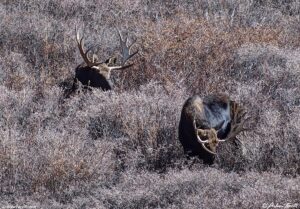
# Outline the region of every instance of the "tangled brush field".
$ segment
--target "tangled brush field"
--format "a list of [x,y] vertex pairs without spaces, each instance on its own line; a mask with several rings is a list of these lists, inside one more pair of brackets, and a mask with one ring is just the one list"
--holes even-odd
[[[168,0],[89,0],[1,0],[0,5],[0,208],[150,208],[272,208],[279,207],[300,208],[300,202],[300,33],[300,4],[298,0],[220,0],[214,1],[204,0],[190,1]],[[252,119],[250,124],[251,130],[239,136],[245,147],[243,155],[237,154],[230,143],[225,143],[218,147],[216,163],[212,166],[206,166],[196,159],[187,160],[178,139],[178,126],[182,105],[189,96],[196,94],[202,96],[223,91],[245,106]],[[113,72],[112,77],[116,89],[105,92],[97,89],[87,93],[80,93],[66,100],[65,93],[72,85],[76,66],[82,62],[75,40],[75,24],[80,28],[88,46],[97,46],[99,57],[105,59],[119,50],[118,38],[115,28],[120,28],[123,33],[128,32],[130,40],[137,40],[135,47],[140,52],[133,60],[134,66],[124,71]]]

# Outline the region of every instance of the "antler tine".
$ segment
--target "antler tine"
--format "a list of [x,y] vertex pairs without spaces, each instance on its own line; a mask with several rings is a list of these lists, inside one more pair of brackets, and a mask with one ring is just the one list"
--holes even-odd
[[[136,41],[137,40],[133,41],[130,45],[127,45],[128,37],[127,35],[123,40],[121,33],[119,29],[117,28],[119,39],[121,47],[122,59],[123,59],[122,62],[122,67],[123,65],[126,69],[127,67],[124,66],[127,60],[128,60],[138,53],[138,50],[135,52],[131,54],[130,53],[131,48]],[[124,69],[123,66],[122,69]]]
[[89,66],[90,64],[90,62],[85,53],[83,49],[83,38],[84,37],[80,38],[79,33],[76,29],[76,40],[79,51],[86,64]]
[[135,64],[128,64],[130,65],[122,66],[116,66],[108,67],[112,70],[122,70],[130,67],[134,65]]
[[203,140],[199,137],[198,133],[199,132],[197,131],[202,129],[198,129],[196,125],[196,121],[194,119],[193,123],[196,136],[198,141],[201,145],[203,148],[203,149],[212,154],[215,155],[216,153],[207,148],[205,145],[206,144],[210,142],[210,140]]
[[137,40],[137,38],[136,38],[132,41],[131,45],[130,43],[128,47],[130,48],[134,45]]
[[233,128],[234,130],[230,132],[229,137],[228,135],[227,139],[232,139],[238,135],[240,133],[244,131],[249,130],[241,126],[237,127],[239,126],[237,126]]
[[92,60],[91,62],[88,57],[88,53],[91,51],[92,47],[89,47],[86,51],[85,53],[84,50],[84,37],[83,35],[80,39],[79,31],[78,31],[76,26],[75,25],[76,39],[77,45],[80,53],[83,59],[88,66],[91,67],[101,64],[101,61],[100,63],[96,62],[94,62],[94,54]]
[[232,102],[231,109],[232,107],[232,119],[231,126],[232,124],[231,130],[228,136],[227,135],[227,139],[231,139],[238,135],[240,133],[247,130],[248,129],[244,127],[245,123],[252,117],[246,117],[247,113],[244,109],[235,102]]
[[193,122],[195,133],[196,131],[197,138],[200,143],[207,143],[210,141],[208,140],[202,140],[198,135],[198,129],[196,125],[196,120],[194,120]]

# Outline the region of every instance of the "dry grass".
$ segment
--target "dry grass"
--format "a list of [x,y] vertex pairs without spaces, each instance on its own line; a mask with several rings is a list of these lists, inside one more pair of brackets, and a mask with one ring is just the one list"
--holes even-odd
[[[0,3],[0,207],[20,205],[34,206],[38,208],[261,208],[266,204],[299,204],[300,141],[300,87],[299,83],[300,71],[299,4],[296,0],[282,2],[270,0],[266,1],[227,0],[223,1],[151,1],[129,0],[108,2],[104,1],[55,0],[17,1],[7,0]],[[192,94],[204,95],[216,92],[226,92],[234,99],[245,105],[252,117],[251,130],[239,137],[245,146],[242,152],[235,150],[233,144],[227,143],[219,147],[216,164],[211,167],[206,167],[196,159],[187,161],[178,141],[177,130],[182,104]],[[115,25],[130,33],[130,40],[136,39],[140,53],[135,59],[134,67],[123,72],[112,72],[116,89],[110,92],[94,91],[64,99],[64,92],[71,86],[75,67],[82,61],[77,50],[74,39],[74,25],[79,25],[85,35],[87,46],[97,45],[103,60],[113,54],[117,54],[118,46]]]

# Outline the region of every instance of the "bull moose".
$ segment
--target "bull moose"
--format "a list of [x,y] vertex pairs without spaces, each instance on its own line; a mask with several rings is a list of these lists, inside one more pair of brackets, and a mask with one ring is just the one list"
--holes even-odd
[[92,54],[92,56],[89,56],[89,52],[90,52],[92,48],[90,48],[85,51],[84,48],[84,37],[80,37],[79,32],[75,28],[76,34],[76,40],[77,44],[80,54],[84,61],[84,63],[79,65],[75,70],[75,77],[72,89],[72,93],[76,90],[80,81],[80,84],[86,87],[92,87],[99,88],[105,91],[113,89],[113,84],[110,79],[111,71],[116,70],[122,70],[131,67],[133,64],[126,65],[126,62],[131,58],[139,52],[137,51],[131,54],[131,48],[135,41],[133,41],[129,46],[127,40],[128,42],[127,35],[124,39],[118,29],[117,29],[121,47],[122,60],[120,65],[116,65],[116,57],[111,57],[103,62],[98,62],[96,54]]
[[217,147],[219,142],[224,142],[230,139],[236,140],[236,136],[241,132],[246,130],[245,123],[249,118],[246,118],[246,112],[237,102],[233,101],[225,94],[218,94],[214,95],[211,95],[201,98],[197,95],[188,98],[184,104],[182,110],[179,125],[179,139],[183,147],[185,153],[189,156],[196,156],[203,160],[204,163],[211,165],[214,161]]

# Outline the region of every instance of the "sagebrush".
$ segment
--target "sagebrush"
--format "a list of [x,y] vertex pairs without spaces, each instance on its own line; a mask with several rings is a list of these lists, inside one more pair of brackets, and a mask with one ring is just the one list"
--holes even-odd
[[[22,206],[33,206],[37,208],[261,208],[267,204],[300,204],[299,176],[300,172],[300,86],[299,82],[300,72],[300,4],[297,0],[284,1],[266,0],[185,1],[135,0],[112,1],[52,0],[5,0],[0,2],[0,199],[1,207]],[[227,93],[234,100],[242,104],[251,116],[250,130],[238,136],[245,146],[242,156],[230,142],[218,147],[216,163],[208,168],[198,159],[187,160],[178,140],[178,125],[182,105],[189,96],[196,94],[202,96],[219,92]],[[140,50],[131,69],[112,73],[115,90],[104,92],[98,89],[65,98],[66,93],[72,86],[76,68],[82,61],[75,42],[75,25],[81,28],[88,47],[94,46],[103,61],[120,48],[115,28],[120,28],[123,33],[131,33],[130,41],[137,40],[133,50]]]

